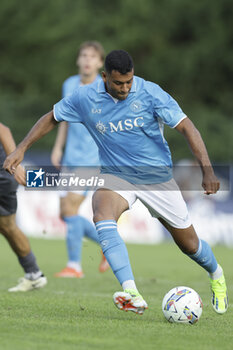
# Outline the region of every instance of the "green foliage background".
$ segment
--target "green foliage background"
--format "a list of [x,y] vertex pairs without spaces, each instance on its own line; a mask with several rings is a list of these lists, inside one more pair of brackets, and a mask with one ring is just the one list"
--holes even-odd
[[[10,126],[18,143],[37,119],[51,109],[54,103],[60,99],[61,87],[62,83],[68,76],[76,73],[75,60],[78,47],[83,40],[98,40],[102,42],[107,52],[120,47],[130,52],[135,62],[136,74],[159,84],[177,100],[187,115],[192,119],[203,135],[212,160],[216,162],[233,162],[232,82],[233,68],[233,4],[231,0],[162,0],[45,0],[25,0],[21,1],[11,0],[2,0],[0,4],[0,19],[1,23],[0,40],[0,89],[1,121]],[[184,140],[174,130],[167,129],[166,134],[176,160],[191,156]],[[55,136],[54,132],[33,146],[42,149],[51,149]]]

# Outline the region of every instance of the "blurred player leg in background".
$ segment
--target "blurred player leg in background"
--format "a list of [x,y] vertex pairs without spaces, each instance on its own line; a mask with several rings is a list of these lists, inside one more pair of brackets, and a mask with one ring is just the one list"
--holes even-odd
[[[0,231],[2,235],[6,238],[13,251],[14,251],[18,258],[18,260],[23,269],[25,273],[24,277],[20,279],[18,285],[9,289],[9,292],[24,292],[44,287],[47,283],[47,279],[43,274],[37,264],[35,256],[31,250],[29,242],[27,238],[17,226],[14,214],[4,216],[0,215]],[[0,214],[2,213],[2,201],[0,201]],[[10,194],[11,200],[11,204],[14,195]],[[5,214],[7,210],[4,208]],[[4,198],[7,199],[7,196]]]
[[[56,277],[75,277],[79,278],[83,277],[81,262],[82,240],[84,236],[98,243],[98,236],[94,226],[89,220],[78,214],[79,207],[86,197],[85,193],[68,193],[60,199],[61,215],[67,226],[67,238],[68,264],[63,270],[55,274]],[[74,167],[95,166],[99,165],[98,149],[94,141],[87,130],[83,125],[74,123],[60,123],[55,143],[52,151],[51,158],[52,164],[57,167],[62,166]],[[88,84],[101,79],[98,73],[103,64],[104,54],[104,50],[101,44],[95,41],[85,42],[80,46],[76,62],[79,72],[79,74],[70,77],[63,82],[62,93],[62,97],[66,97],[72,94],[74,90],[80,88],[80,86]],[[99,268],[100,272],[106,271],[109,266],[103,254]]]
[[[99,244],[99,240],[94,224],[84,217],[78,214],[77,214],[80,206],[86,198],[86,192],[80,192],[81,193],[68,192],[64,192],[65,195],[60,198],[61,210],[61,217],[65,222],[67,226],[67,236],[66,240],[68,257],[68,261],[67,265],[64,269],[54,275],[57,277],[71,277],[82,278],[84,275],[82,269],[81,261],[82,257],[82,241],[84,236]],[[100,262],[99,271],[104,273],[109,267],[106,258],[102,254],[101,264]]]

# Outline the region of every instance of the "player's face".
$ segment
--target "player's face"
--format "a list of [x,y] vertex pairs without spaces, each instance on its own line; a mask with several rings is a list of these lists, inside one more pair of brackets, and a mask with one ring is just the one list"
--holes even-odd
[[115,70],[113,70],[110,74],[105,72],[102,73],[102,77],[104,81],[106,88],[107,92],[112,96],[120,100],[125,100],[127,97],[131,89],[133,81],[134,70],[125,74],[121,74],[121,73]]
[[79,68],[79,72],[81,75],[90,76],[94,74],[97,74],[100,68],[102,67],[103,63],[100,55],[97,50],[93,47],[87,47],[83,49],[82,49],[77,59],[77,65]]

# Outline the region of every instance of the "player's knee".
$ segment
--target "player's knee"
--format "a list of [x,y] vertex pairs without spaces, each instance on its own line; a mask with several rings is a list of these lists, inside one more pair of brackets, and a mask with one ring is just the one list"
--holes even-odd
[[113,214],[109,212],[109,213],[106,211],[99,209],[95,210],[94,211],[93,219],[94,223],[105,220],[116,220]]
[[93,220],[95,223],[104,220],[112,220],[117,221],[119,216],[118,212],[115,207],[115,203],[111,196],[112,196],[112,191],[108,190],[102,191],[103,190],[99,190],[94,193],[94,194],[92,198],[93,212]]
[[95,211],[93,217],[93,219],[94,223],[104,220],[105,220],[104,216],[101,212],[97,211]]
[[183,242],[181,246],[180,247],[180,248],[183,252],[184,253],[188,255],[192,255],[196,253],[198,249],[198,241],[194,240],[188,240],[184,242]]
[[60,199],[60,216],[63,220],[64,217],[77,215],[80,205],[82,202],[83,201],[78,199],[80,198],[73,198],[68,196]]
[[65,200],[61,201],[60,208],[60,217],[63,218],[68,216],[72,216],[77,214],[77,210],[72,205],[69,201],[70,200],[64,199]]
[[65,218],[63,217],[69,216],[69,210],[66,210],[68,209],[64,206],[61,206],[60,211],[60,218],[63,219]]
[[104,212],[101,208],[100,202],[98,198],[99,193],[95,192],[92,198],[93,214],[93,219],[94,223],[104,220],[105,220]]

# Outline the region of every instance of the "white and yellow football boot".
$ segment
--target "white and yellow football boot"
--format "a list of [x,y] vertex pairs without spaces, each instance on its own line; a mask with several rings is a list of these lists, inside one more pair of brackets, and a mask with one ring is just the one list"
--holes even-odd
[[148,309],[148,306],[146,302],[137,290],[131,289],[127,289],[122,292],[118,292],[114,293],[113,298],[114,303],[118,309],[125,311],[131,311],[141,315],[144,313],[145,309]]

